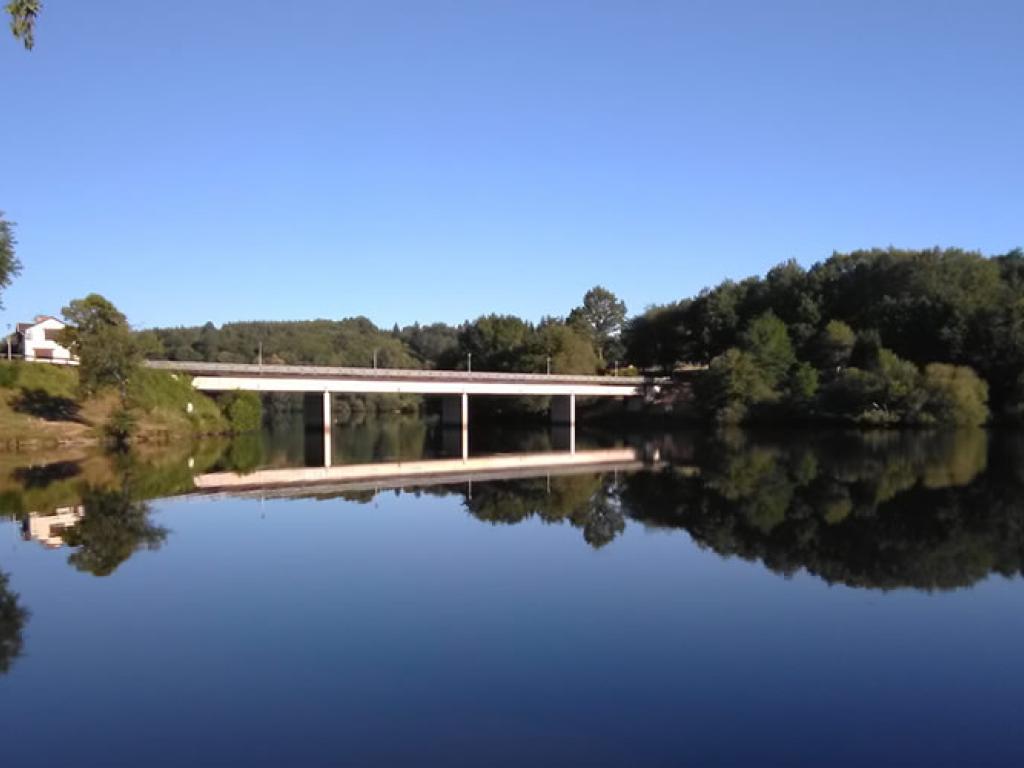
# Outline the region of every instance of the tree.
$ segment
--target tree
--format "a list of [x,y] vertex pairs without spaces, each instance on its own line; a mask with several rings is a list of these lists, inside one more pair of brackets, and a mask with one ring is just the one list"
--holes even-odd
[[923,374],[924,380],[923,385],[927,393],[926,408],[932,418],[941,423],[971,426],[980,425],[987,421],[989,414],[987,405],[988,397],[988,386],[973,370],[967,367],[936,363],[926,366]]
[[747,416],[749,407],[754,404],[774,399],[776,394],[772,384],[753,355],[735,348],[731,348],[712,360],[706,373],[700,383],[700,398],[716,421],[725,424],[739,424]]
[[[16,256],[15,249],[17,242],[13,233],[14,224],[4,219],[3,211],[0,211],[0,291],[9,286],[14,278],[20,271],[21,266]],[[0,300],[0,309],[4,306]]]
[[80,386],[85,393],[92,394],[105,387],[112,386],[118,389],[122,402],[126,403],[128,382],[140,363],[142,358],[138,340],[128,324],[126,317],[108,300],[97,294],[91,294],[84,298],[72,301],[62,312],[68,324],[63,334],[63,342],[79,359]]
[[462,359],[466,361],[467,355],[472,354],[473,366],[474,370],[494,371],[521,371],[524,364],[524,357],[528,354],[533,328],[530,324],[515,316],[490,314],[479,318],[472,323],[466,325],[459,333],[459,348]]
[[742,335],[742,348],[751,355],[763,374],[770,387],[774,388],[785,377],[796,361],[796,356],[786,326],[773,312],[769,310],[752,321]]
[[580,328],[591,338],[602,362],[607,362],[619,359],[623,352],[620,336],[627,312],[626,305],[613,293],[601,286],[595,286],[584,295],[582,305],[572,310],[568,319],[569,324]]
[[551,373],[564,374],[594,374],[598,366],[597,354],[588,339],[575,329],[558,321],[550,321],[542,324],[536,331],[532,346],[533,352],[529,367],[538,371],[546,371],[550,360]]
[[35,24],[43,5],[42,0],[10,0],[5,7],[11,19],[10,24],[11,31],[15,38],[21,40],[26,50],[31,50],[34,46],[34,36]]
[[856,335],[849,325],[841,321],[831,320],[818,335],[814,347],[814,354],[820,367],[833,370],[848,364],[856,341]]

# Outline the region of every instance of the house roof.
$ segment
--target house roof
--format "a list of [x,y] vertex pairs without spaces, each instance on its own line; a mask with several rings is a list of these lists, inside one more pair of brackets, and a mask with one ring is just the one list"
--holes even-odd
[[48,315],[39,315],[31,322],[21,322],[17,323],[16,332],[21,333],[48,320],[53,320],[65,325],[66,325],[61,319]]

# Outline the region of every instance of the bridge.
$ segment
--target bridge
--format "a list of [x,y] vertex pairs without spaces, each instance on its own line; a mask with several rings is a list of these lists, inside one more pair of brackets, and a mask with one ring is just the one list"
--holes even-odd
[[307,427],[321,428],[325,434],[325,462],[330,460],[330,426],[332,422],[331,396],[335,393],[413,394],[442,397],[442,424],[462,429],[463,458],[468,456],[469,395],[506,396],[545,396],[551,398],[551,419],[554,424],[574,427],[576,419],[576,397],[634,398],[644,396],[649,388],[657,386],[649,379],[638,377],[401,369],[291,365],[236,364],[180,361],[149,361],[145,364],[151,369],[190,375],[195,389],[207,392],[245,391],[264,392],[289,392],[305,394],[304,409]]

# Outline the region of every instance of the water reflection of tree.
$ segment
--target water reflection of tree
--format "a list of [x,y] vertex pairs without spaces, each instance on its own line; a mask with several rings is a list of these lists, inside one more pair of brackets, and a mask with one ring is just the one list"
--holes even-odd
[[23,628],[29,617],[29,612],[20,603],[19,596],[9,588],[9,576],[0,570],[0,674],[6,673],[16,658],[21,654],[23,646]]
[[66,544],[78,549],[68,557],[68,562],[80,570],[99,576],[109,575],[139,549],[154,550],[160,548],[169,531],[150,522],[150,506],[146,501],[134,498],[128,482],[118,488],[84,488],[82,496],[84,515],[78,523],[64,532],[63,537]]
[[472,494],[466,494],[465,506],[476,518],[497,524],[515,524],[535,516],[548,523],[568,522],[572,526],[582,529],[586,541],[597,549],[611,541],[624,530],[625,523],[618,497],[617,487],[610,476],[596,474],[535,478],[523,480],[488,482],[473,486]]
[[[722,554],[757,560],[786,575],[803,568],[830,581],[865,587],[943,589],[969,585],[994,572],[1010,576],[1021,573],[1024,556],[1024,487],[1001,467],[986,467],[988,437],[983,431],[944,434],[892,433],[877,435],[835,435],[805,440],[762,440],[733,435],[710,441],[701,448],[700,476],[672,470],[629,476],[621,496],[629,515],[652,525],[683,528],[700,544]],[[1003,446],[1000,455],[1021,455],[1019,442]]]

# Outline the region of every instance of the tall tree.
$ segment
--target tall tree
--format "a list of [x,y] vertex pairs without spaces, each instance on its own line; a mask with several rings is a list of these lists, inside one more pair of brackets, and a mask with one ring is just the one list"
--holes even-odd
[[116,386],[121,396],[122,402],[126,401],[128,382],[141,361],[142,356],[137,338],[131,329],[125,316],[107,299],[97,294],[91,294],[84,298],[73,301],[61,311],[69,325],[64,332],[64,342],[79,359],[80,384],[84,392],[91,393],[108,386]]
[[[0,291],[9,286],[13,279],[20,271],[21,265],[16,256],[15,249],[17,242],[13,233],[14,223],[5,220],[3,211],[0,211]],[[0,300],[0,309],[4,306]]]
[[15,38],[21,40],[26,49],[31,50],[34,46],[34,36],[35,24],[43,5],[42,0],[10,0],[4,8],[10,16],[10,28]]
[[593,341],[600,358],[604,362],[621,357],[622,351],[620,336],[627,312],[626,305],[615,294],[601,286],[595,286],[584,295],[582,305],[572,310],[568,320],[570,324],[586,332]]

